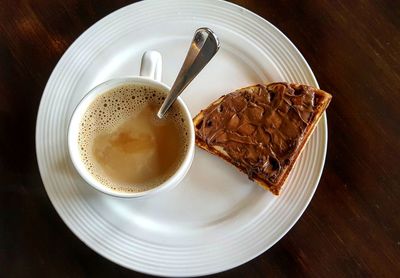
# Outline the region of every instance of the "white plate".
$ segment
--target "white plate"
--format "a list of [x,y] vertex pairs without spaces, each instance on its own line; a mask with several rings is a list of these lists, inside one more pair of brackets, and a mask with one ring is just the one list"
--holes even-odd
[[55,208],[68,227],[86,244],[101,255],[118,264],[137,271],[164,276],[194,276],[215,273],[243,264],[265,251],[280,239],[294,224],[307,206],[316,188],[322,171],[326,153],[327,133],[326,116],[323,117],[287,181],[280,197],[276,197],[257,186],[234,168],[218,158],[197,149],[192,167],[184,181],[174,190],[155,197],[141,200],[125,200],[104,195],[94,190],[82,180],[72,166],[67,149],[67,127],[73,109],[86,92],[97,84],[113,77],[138,74],[141,55],[145,50],[152,49],[160,51],[163,56],[163,81],[171,85],[182,63],[195,29],[206,26],[214,30],[221,40],[221,50],[204,70],[187,89],[183,96],[193,116],[217,97],[234,89],[259,82],[284,81],[300,82],[318,86],[313,73],[300,53],[284,35],[267,21],[236,5],[217,1],[157,1],[140,2],[123,8],[107,16],[82,34],[66,52],[55,68],[47,84],[41,102],[37,121],[36,140],[37,156],[41,174],[46,190]]

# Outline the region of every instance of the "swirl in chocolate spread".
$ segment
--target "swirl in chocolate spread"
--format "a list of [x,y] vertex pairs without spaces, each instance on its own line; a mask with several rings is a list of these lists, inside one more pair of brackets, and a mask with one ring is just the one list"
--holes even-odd
[[229,155],[237,166],[244,166],[250,179],[259,176],[272,182],[276,182],[281,172],[287,168],[293,158],[294,152],[302,138],[308,124],[313,120],[315,97],[313,88],[305,85],[292,85],[285,83],[273,83],[266,86],[261,84],[239,90],[224,96],[218,101],[203,111],[204,115],[203,121],[197,125],[197,135],[210,146],[219,146]]

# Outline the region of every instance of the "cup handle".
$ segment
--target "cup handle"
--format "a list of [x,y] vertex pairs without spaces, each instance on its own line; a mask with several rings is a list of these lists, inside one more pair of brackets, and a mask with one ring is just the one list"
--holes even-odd
[[162,58],[160,53],[156,51],[152,50],[149,50],[144,53],[142,57],[140,71],[140,76],[152,79],[156,81],[161,82],[162,66]]

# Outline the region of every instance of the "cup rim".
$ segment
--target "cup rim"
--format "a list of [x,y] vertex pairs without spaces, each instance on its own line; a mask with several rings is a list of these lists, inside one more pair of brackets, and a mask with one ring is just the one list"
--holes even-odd
[[[99,181],[91,175],[84,165],[80,156],[79,147],[77,143],[77,138],[82,117],[88,106],[92,103],[94,99],[119,85],[130,83],[148,85],[170,91],[170,87],[160,82],[147,77],[137,76],[129,77],[122,77],[110,79],[97,85],[86,93],[84,97],[79,102],[75,108],[70,119],[68,127],[68,149],[70,157],[74,167],[82,178],[92,187],[101,192],[111,196],[125,198],[135,198],[149,196],[162,191],[173,188],[183,179],[191,166],[194,155],[194,143],[195,139],[193,122],[188,107],[180,97],[176,99],[184,112],[189,128],[188,137],[188,147],[184,157],[177,170],[168,178],[162,183],[148,190],[140,192],[125,192],[113,190],[105,186]],[[106,89],[107,85],[110,88]]]

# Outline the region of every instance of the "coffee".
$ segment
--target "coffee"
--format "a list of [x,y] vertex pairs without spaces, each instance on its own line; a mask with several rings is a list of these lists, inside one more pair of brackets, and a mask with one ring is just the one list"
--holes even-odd
[[184,111],[176,102],[162,119],[158,119],[157,113],[166,95],[166,91],[146,85],[123,85],[108,91],[96,98],[87,109],[80,123],[78,142],[82,161],[91,175],[105,186],[117,191],[128,192],[142,192],[158,186],[174,174],[182,162],[188,149],[188,124],[185,120]]

